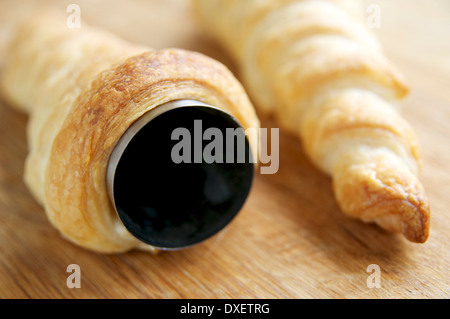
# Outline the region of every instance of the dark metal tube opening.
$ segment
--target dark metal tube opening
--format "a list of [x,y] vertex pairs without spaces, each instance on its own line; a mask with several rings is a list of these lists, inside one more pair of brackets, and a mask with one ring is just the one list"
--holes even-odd
[[194,245],[214,235],[230,223],[240,210],[249,194],[254,175],[254,166],[250,146],[243,129],[236,119],[229,114],[217,108],[195,101],[182,100],[164,104],[147,113],[132,125],[123,136],[113,151],[108,165],[107,184],[109,195],[119,218],[130,233],[143,242],[160,249],[178,249]]

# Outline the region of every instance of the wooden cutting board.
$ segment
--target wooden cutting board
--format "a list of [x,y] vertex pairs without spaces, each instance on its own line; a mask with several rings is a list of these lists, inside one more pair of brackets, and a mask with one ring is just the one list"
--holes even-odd
[[[251,194],[239,215],[225,230],[204,243],[182,251],[164,252],[156,256],[138,251],[115,255],[100,255],[75,246],[62,238],[48,222],[43,210],[31,196],[22,180],[24,161],[27,153],[26,134],[27,117],[0,101],[0,298],[381,298],[450,298],[450,254],[448,248],[450,237],[450,69],[450,3],[446,0],[427,1],[419,0],[372,0],[381,10],[381,27],[375,30],[384,45],[387,54],[408,78],[413,91],[404,104],[404,115],[415,128],[421,142],[424,158],[422,178],[432,205],[431,235],[427,243],[420,245],[409,243],[400,236],[387,233],[377,227],[349,219],[341,213],[334,199],[329,179],[310,164],[296,138],[281,131],[280,138],[280,171],[275,175],[257,175]],[[235,72],[235,68],[222,49],[204,37],[190,13],[187,1],[183,0],[85,1],[79,1],[82,20],[110,30],[133,42],[140,42],[157,48],[178,47],[203,52],[225,63]],[[30,2],[0,0],[0,25],[34,7]],[[66,270],[69,264],[78,264],[81,270],[81,288],[67,288],[66,281],[69,274]],[[381,270],[380,288],[369,288],[366,282],[370,274],[367,269],[370,264],[377,264]],[[48,3],[56,3],[63,11],[72,1],[38,1],[41,7]],[[266,118],[261,118],[263,128],[277,125]]]

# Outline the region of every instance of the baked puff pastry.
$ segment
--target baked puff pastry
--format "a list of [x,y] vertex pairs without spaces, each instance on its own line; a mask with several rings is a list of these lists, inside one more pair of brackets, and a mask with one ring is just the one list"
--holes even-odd
[[[110,155],[121,137],[134,122],[147,112],[167,102],[186,99],[198,101],[221,109],[235,117],[245,129],[249,127],[257,128],[259,124],[252,106],[242,87],[225,66],[201,54],[178,49],[155,50],[130,44],[108,33],[89,27],[84,23],[80,29],[70,29],[66,24],[66,15],[51,11],[33,16],[18,26],[6,53],[4,67],[0,75],[2,96],[12,104],[29,113],[28,139],[29,145],[29,154],[26,160],[25,180],[35,197],[44,207],[50,221],[67,239],[83,247],[105,253],[123,252],[134,248],[153,249],[146,244],[132,236],[118,219],[107,193],[105,178]],[[256,140],[252,139],[249,143],[255,147]]]
[[359,1],[333,0],[245,0],[195,0],[194,5],[200,20],[206,30],[226,48],[235,59],[241,70],[244,83],[259,110],[274,116],[285,129],[300,136],[305,152],[320,169],[331,176],[335,196],[343,212],[365,222],[373,222],[390,231],[402,233],[408,240],[418,243],[424,243],[429,235],[430,207],[422,185],[418,178],[421,158],[416,137],[411,127],[401,116],[396,107],[397,102],[407,95],[409,90],[403,78],[386,59],[376,39],[366,28],[358,14]]

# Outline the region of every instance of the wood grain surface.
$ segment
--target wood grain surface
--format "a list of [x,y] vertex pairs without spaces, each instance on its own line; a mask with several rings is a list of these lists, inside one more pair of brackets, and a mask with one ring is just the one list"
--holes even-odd
[[[450,297],[450,255],[448,247],[450,236],[450,2],[446,0],[368,0],[381,8],[381,26],[375,30],[384,45],[386,53],[407,77],[413,91],[404,104],[403,113],[417,131],[424,156],[422,179],[432,205],[431,236],[424,245],[411,244],[398,235],[388,233],[373,225],[367,225],[344,216],[340,211],[333,197],[330,180],[309,163],[298,140],[282,131],[280,135],[280,168],[278,174],[257,176],[249,198],[240,214],[225,230],[200,245],[184,250],[153,255],[139,251],[115,255],[100,255],[75,246],[64,239],[48,222],[43,210],[31,196],[22,180],[24,161],[27,153],[26,130],[27,117],[0,102],[0,298],[446,298]],[[131,41],[143,43],[156,48],[177,47],[203,52],[227,64],[232,71],[236,70],[228,56],[201,32],[190,13],[189,2],[184,0],[84,1],[21,1],[0,0],[0,38],[6,34],[10,20],[27,11],[53,3],[63,10],[72,2],[81,6],[82,20],[112,31]],[[68,264],[79,264],[81,271],[81,288],[67,288]],[[367,266],[377,263],[381,270],[381,288],[369,288]],[[270,119],[261,118],[263,128],[277,126]]]

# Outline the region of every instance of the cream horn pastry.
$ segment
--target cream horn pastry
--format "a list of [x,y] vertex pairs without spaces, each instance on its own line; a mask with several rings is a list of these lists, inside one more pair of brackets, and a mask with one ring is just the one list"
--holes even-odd
[[[29,152],[25,166],[25,180],[36,199],[44,206],[48,218],[64,237],[81,246],[98,252],[109,253],[123,252],[135,248],[155,250],[160,249],[176,249],[195,244],[213,235],[228,224],[243,204],[250,188],[254,165],[248,161],[240,166],[212,165],[191,163],[192,171],[171,163],[167,154],[171,131],[177,127],[199,120],[212,127],[259,128],[259,123],[252,106],[242,87],[229,70],[220,63],[201,54],[179,49],[156,50],[128,43],[111,34],[83,24],[81,28],[70,29],[66,23],[66,15],[53,12],[35,14],[15,27],[4,57],[5,61],[0,74],[1,92],[5,100],[29,114],[28,134]],[[245,139],[253,152],[256,148],[257,136]],[[116,191],[121,191],[120,204],[115,196]]]
[[332,178],[335,197],[343,212],[350,216],[366,222],[373,222],[390,231],[402,233],[409,241],[420,243],[425,242],[429,235],[430,213],[429,202],[419,178],[421,159],[417,138],[410,124],[400,115],[397,104],[410,91],[403,77],[386,58],[377,39],[364,25],[363,16],[357,13],[361,2],[350,0],[195,0],[194,5],[200,22],[206,31],[226,48],[235,60],[240,70],[244,85],[253,99],[259,112],[269,114],[277,119],[280,126],[300,137],[305,152],[314,164]]

